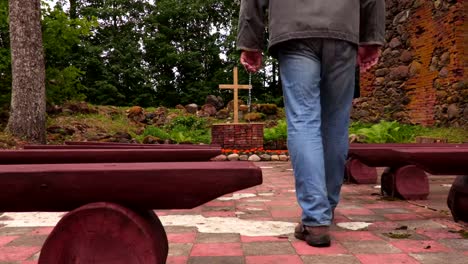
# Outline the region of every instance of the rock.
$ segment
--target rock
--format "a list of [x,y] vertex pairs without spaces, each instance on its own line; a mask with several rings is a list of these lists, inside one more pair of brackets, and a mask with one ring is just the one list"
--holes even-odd
[[199,117],[205,118],[210,117],[209,113],[208,113],[203,110],[199,110],[198,112],[197,110],[196,116]]
[[240,155],[239,158],[240,161],[248,161],[249,156],[247,155]]
[[405,10],[403,11],[402,11],[396,15],[393,21],[393,25],[396,25],[400,23],[404,23],[409,17],[410,13],[410,10]]
[[437,99],[440,100],[444,100],[447,96],[448,95],[446,91],[442,90],[440,90],[436,92]]
[[374,81],[374,85],[376,86],[380,86],[384,84],[385,82],[385,78],[383,77],[377,77]]
[[184,106],[179,104],[175,106],[176,109],[181,110],[185,112],[186,110]]
[[[230,111],[228,112],[233,112],[234,106],[234,100],[232,100],[228,103],[227,108]],[[242,100],[238,100],[238,106],[243,105],[241,104],[245,104]]]
[[444,52],[440,57],[439,66],[443,67],[444,66],[448,65],[450,62],[450,53],[448,52]]
[[219,119],[227,119],[230,115],[229,116],[229,111],[226,109],[223,109],[219,110],[216,114],[216,118]]
[[460,101],[460,98],[456,95],[452,95],[454,96],[449,96],[447,99],[447,103],[451,104],[456,103]]
[[72,114],[89,114],[98,113],[98,111],[94,108],[89,106],[88,103],[84,102],[67,102],[63,107],[63,112],[66,112]]
[[145,137],[144,138],[142,142],[144,144],[159,144],[157,143],[161,140],[157,137],[155,137],[153,136],[149,135]]
[[271,161],[279,161],[280,159],[279,160],[279,155],[272,155],[271,157]]
[[466,106],[463,112],[463,120],[464,118],[467,122],[468,120],[468,106]]
[[411,61],[412,59],[412,53],[410,51],[406,50],[404,50],[401,54],[400,59],[402,62],[407,63]]
[[387,68],[383,68],[381,69],[377,69],[375,72],[375,76],[378,77],[382,77],[386,76],[389,72],[389,69]]
[[171,113],[166,116],[165,124],[166,124],[170,123],[173,119],[179,116],[177,113]]
[[261,159],[258,155],[254,154],[252,155],[248,158],[248,161],[257,162],[261,160]]
[[154,117],[152,121],[153,125],[157,126],[161,126],[165,124],[167,117],[167,116],[169,112],[167,108],[163,107],[159,107],[155,110],[154,115]]
[[225,161],[227,160],[227,156],[225,155],[219,155],[211,159],[213,161]]
[[[462,81],[452,84],[452,89],[456,90],[460,90],[459,89],[461,90],[464,89],[465,85],[463,81]],[[468,87],[468,85],[466,86],[467,90],[466,88],[465,91],[468,91]]]
[[409,76],[412,77],[420,73],[422,68],[422,64],[416,61],[414,61],[410,64],[409,69]]
[[407,66],[397,66],[399,67],[392,68],[390,74],[390,78],[393,80],[401,80],[407,78],[409,73],[409,67]]
[[58,134],[66,136],[68,136],[72,135],[76,132],[75,129],[74,129],[70,127],[52,126],[51,126],[47,128],[47,132],[53,134]]
[[391,55],[391,50],[392,52],[391,48],[388,48],[384,50],[382,54],[382,57],[386,57],[390,55]]
[[271,159],[271,155],[267,154],[264,154],[260,155],[261,160],[264,161],[270,161]]
[[289,157],[288,156],[283,154],[284,155],[279,155],[280,161],[288,161],[289,159]]
[[139,106],[134,106],[127,110],[126,109],[127,117],[128,118],[133,121],[138,123],[144,121],[146,117],[143,108]]
[[431,59],[431,63],[429,68],[430,70],[431,71],[436,71],[438,68],[439,58],[436,56],[435,56]]
[[442,88],[442,84],[440,80],[440,78],[439,80],[438,78],[434,80],[433,83],[433,87],[438,90],[439,89],[441,89]]
[[239,155],[235,153],[233,154],[231,154],[227,156],[227,159],[230,161],[235,161],[239,160]]
[[153,113],[146,113],[145,116],[145,123],[148,123],[154,119],[156,115]]
[[439,73],[439,77],[442,78],[446,78],[448,76],[449,72],[447,68],[445,67],[441,69]]
[[243,118],[244,120],[252,122],[261,120],[263,119],[263,115],[260,113],[253,112],[255,113],[251,113],[245,114]]
[[224,103],[223,99],[219,96],[212,95],[208,95],[205,102],[207,104],[209,104],[213,106],[218,110],[222,109],[224,107]]
[[393,49],[398,47],[401,46],[401,42],[398,38],[394,38],[390,41],[389,46],[390,47]]
[[196,104],[189,104],[185,106],[185,110],[189,113],[192,114],[196,114],[198,110],[198,105]]
[[256,107],[257,111],[266,115],[275,115],[277,113],[278,109],[277,105],[273,104],[258,104]]
[[125,132],[116,132],[112,137],[114,142],[128,143],[128,142],[132,140],[132,136],[129,134]]
[[57,105],[47,105],[46,108],[46,113],[49,115],[56,115],[62,113],[63,109],[63,108]]
[[245,104],[239,106],[239,112],[243,113],[247,113],[249,112],[249,108],[248,105],[243,105]]
[[447,112],[449,121],[450,120],[452,120],[458,117],[459,117],[459,109],[457,105],[455,104],[450,104],[448,107]]
[[217,112],[217,108],[214,105],[210,104],[206,104],[202,106],[201,109],[204,112],[209,116],[215,116]]

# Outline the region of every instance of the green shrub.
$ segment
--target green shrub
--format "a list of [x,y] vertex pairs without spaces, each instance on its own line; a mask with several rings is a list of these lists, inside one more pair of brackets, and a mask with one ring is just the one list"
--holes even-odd
[[143,138],[147,136],[151,136],[156,137],[162,140],[170,139],[170,134],[160,128],[152,126],[147,126],[144,131],[142,137]]
[[[402,125],[395,121],[389,122],[385,121],[381,121],[380,123],[372,125],[369,127],[365,127],[357,129],[355,134],[359,135],[364,136],[364,143],[405,143],[413,141],[415,137],[415,130],[414,126]],[[356,129],[356,126],[360,126],[363,124],[356,124],[353,129]]]
[[266,142],[270,141],[285,140],[287,139],[287,124],[285,120],[281,119],[280,121],[279,119],[277,126],[270,128],[265,128],[264,131],[264,141]]
[[207,129],[208,124],[206,119],[195,117],[197,116],[191,115],[182,115],[175,117],[166,127],[168,130],[172,130],[176,127],[181,126],[185,127],[190,130],[192,129],[194,130]]

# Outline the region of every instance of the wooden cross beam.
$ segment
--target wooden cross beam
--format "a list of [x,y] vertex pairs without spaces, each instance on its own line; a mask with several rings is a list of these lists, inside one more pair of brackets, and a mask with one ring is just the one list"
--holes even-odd
[[239,123],[238,116],[238,90],[241,89],[252,89],[252,85],[242,85],[238,84],[238,68],[234,66],[234,83],[232,84],[223,84],[219,85],[220,90],[221,89],[230,89],[234,90],[234,123]]

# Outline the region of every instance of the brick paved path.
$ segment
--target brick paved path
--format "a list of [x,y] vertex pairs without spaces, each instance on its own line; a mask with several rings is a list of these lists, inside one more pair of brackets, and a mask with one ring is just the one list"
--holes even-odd
[[[327,264],[398,264],[402,263],[409,264],[437,264],[441,263],[454,264],[468,263],[468,239],[463,239],[460,230],[468,230],[468,225],[453,223],[445,203],[452,177],[431,177],[431,194],[429,200],[412,202],[400,201],[388,201],[379,196],[380,190],[373,185],[345,185],[343,189],[343,199],[336,212],[336,225],[332,227],[333,247],[321,249],[313,248],[293,238],[292,233],[294,224],[299,220],[300,211],[295,200],[292,171],[289,163],[263,163],[257,163],[264,170],[264,184],[241,192],[218,199],[192,210],[177,210],[157,212],[166,228],[170,244],[168,264],[296,264],[300,263]],[[0,214],[0,264],[36,264],[40,248],[59,215],[10,214]]]

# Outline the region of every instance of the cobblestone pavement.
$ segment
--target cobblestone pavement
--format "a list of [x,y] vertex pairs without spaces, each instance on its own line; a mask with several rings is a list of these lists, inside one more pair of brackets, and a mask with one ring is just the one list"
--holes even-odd
[[[429,199],[425,201],[406,201],[382,199],[378,185],[344,185],[341,203],[336,212],[335,223],[332,228],[332,246],[328,248],[313,248],[294,238],[292,234],[294,225],[299,221],[300,212],[295,199],[292,170],[288,162],[262,162],[256,164],[262,168],[264,175],[264,181],[262,185],[225,196],[191,210],[157,211],[166,230],[170,242],[168,264],[297,264],[301,263],[326,264],[401,264],[437,264],[441,263],[456,264],[468,263],[468,240],[462,237],[463,230],[468,230],[468,225],[453,222],[446,204],[447,195],[454,177],[448,176],[430,177],[431,191]],[[24,214],[0,213],[0,264],[33,264],[37,262],[42,244],[62,214]]]

